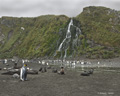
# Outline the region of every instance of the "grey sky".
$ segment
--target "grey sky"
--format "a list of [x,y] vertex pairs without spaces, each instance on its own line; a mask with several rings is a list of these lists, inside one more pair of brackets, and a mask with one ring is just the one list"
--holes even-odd
[[63,14],[68,16],[71,17],[75,16],[81,13],[84,7],[91,6],[104,6],[112,9],[119,10],[120,10],[120,0],[0,0],[0,17],[5,16],[22,17],[34,17],[42,15],[51,14],[59,15]]

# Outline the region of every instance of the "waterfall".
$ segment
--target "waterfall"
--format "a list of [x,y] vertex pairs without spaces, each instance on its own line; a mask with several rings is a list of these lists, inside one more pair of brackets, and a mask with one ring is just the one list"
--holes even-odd
[[[65,38],[63,38],[63,39],[59,46],[57,51],[62,51],[60,52],[64,51],[64,56],[61,55],[61,57],[66,58],[67,56],[67,49],[68,51],[70,47],[71,49],[69,50],[75,51],[76,46],[79,46],[80,44],[79,35],[83,34],[81,33],[81,29],[78,27],[79,25],[78,26],[73,24],[73,19],[71,19],[68,25]],[[57,52],[55,52],[54,56],[58,55],[57,54]],[[73,31],[71,31],[71,30],[71,25],[73,29]]]
[[[71,38],[71,33],[70,28],[72,24],[73,26],[73,20],[71,19],[70,23],[69,23],[66,35],[65,39],[63,40],[58,49],[58,51],[62,51],[61,50],[63,44],[66,40]],[[66,53],[66,52],[65,51],[65,53]]]
[[67,54],[67,49],[69,48],[65,49],[65,53],[64,58],[66,58]]
[[70,28],[72,24],[73,26],[73,20],[71,18],[71,20],[68,27],[66,35],[66,38],[71,38],[71,33]]
[[61,51],[62,46],[66,39],[67,38],[65,38],[60,45],[58,49],[58,51]]

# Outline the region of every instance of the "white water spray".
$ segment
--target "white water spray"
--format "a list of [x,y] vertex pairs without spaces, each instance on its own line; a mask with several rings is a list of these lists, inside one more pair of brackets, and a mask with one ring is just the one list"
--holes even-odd
[[63,43],[67,40],[65,39],[70,39],[71,37],[71,33],[70,28],[72,24],[73,26],[73,20],[71,18],[71,20],[68,27],[66,35],[66,38],[63,40],[58,49],[58,51],[62,51],[61,50]]
[[[62,51],[62,49],[65,53],[64,54],[64,58],[68,57],[67,56],[67,51],[69,48],[70,41],[72,45],[72,47],[71,45],[73,51],[74,49],[74,47],[79,45],[77,44],[81,44],[80,43],[80,41],[78,37],[80,37],[78,36],[82,34],[81,31],[82,30],[78,27],[74,25],[73,24],[73,20],[71,19],[68,26],[67,30],[66,35],[62,42],[61,42],[57,51]],[[75,28],[76,30],[73,32],[76,33],[72,35],[75,35],[75,37],[70,35],[72,34],[71,31],[71,26]],[[56,56],[56,53],[53,55]],[[71,38],[72,37],[74,38]],[[72,40],[73,41],[71,41],[71,40]],[[79,42],[79,43],[78,43],[78,42]]]

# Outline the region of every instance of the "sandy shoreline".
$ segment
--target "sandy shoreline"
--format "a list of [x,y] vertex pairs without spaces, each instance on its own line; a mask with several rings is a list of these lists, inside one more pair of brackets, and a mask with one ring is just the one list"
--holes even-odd
[[[113,64],[117,64],[114,66],[117,68],[107,69],[105,65],[105,67],[100,67],[99,69],[97,66],[93,74],[89,76],[82,76],[80,75],[82,71],[83,71],[81,67],[72,68],[66,67],[65,68],[65,75],[59,75],[56,73],[52,73],[52,71],[51,69],[47,69],[47,72],[43,73],[40,72],[36,75],[34,75],[28,74],[28,81],[23,82],[18,79],[12,77],[12,75],[1,75],[1,72],[3,72],[3,70],[0,70],[0,96],[118,96],[120,95],[119,91],[120,87],[120,74],[119,63],[120,59],[116,58],[115,59],[105,60],[99,60],[100,63],[101,61],[101,65],[108,64],[111,62],[113,62]],[[31,68],[38,70],[40,68],[40,64],[36,63],[28,63],[28,67]],[[8,68],[14,65],[12,62],[9,66],[7,66],[4,64],[0,64],[0,67],[6,67]],[[99,61],[97,60],[91,60],[92,63],[90,64],[95,64]],[[59,66],[53,66],[53,65],[51,66],[59,69],[61,67]],[[85,67],[84,71],[85,70],[89,69],[89,67]],[[87,61],[91,61],[89,60],[84,60]],[[17,64],[20,65],[21,65],[21,63]],[[117,65],[118,67],[115,66]]]

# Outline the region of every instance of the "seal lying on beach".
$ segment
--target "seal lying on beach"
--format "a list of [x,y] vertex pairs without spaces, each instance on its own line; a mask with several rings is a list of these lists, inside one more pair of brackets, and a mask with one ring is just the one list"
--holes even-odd
[[53,68],[55,69],[52,69],[52,71],[53,73],[57,73],[57,69]]
[[[13,69],[7,70],[6,68],[6,71],[2,72],[1,75],[11,75],[16,74],[14,73],[20,74],[20,69]],[[36,70],[29,70],[28,69],[27,74],[38,74],[38,71]]]
[[90,75],[87,71],[83,71],[85,72],[81,73],[81,76],[90,76]]
[[93,74],[94,70],[92,67],[88,72],[89,74]]
[[82,76],[90,76],[88,75],[93,74],[94,70],[92,67],[90,70],[82,72],[81,75]]
[[19,78],[19,74],[15,73],[14,75],[13,73],[13,78]]
[[42,67],[38,70],[43,73],[43,72],[47,72],[47,71],[46,67]]
[[42,67],[38,70],[41,71],[42,71]]

